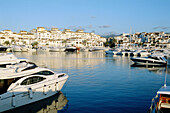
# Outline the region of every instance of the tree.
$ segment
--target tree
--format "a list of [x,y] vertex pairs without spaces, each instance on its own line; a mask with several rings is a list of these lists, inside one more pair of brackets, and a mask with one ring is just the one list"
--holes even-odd
[[11,44],[16,44],[16,42],[13,38],[13,40],[11,40]]
[[26,41],[23,41],[23,44],[26,45]]
[[115,47],[115,46],[117,42],[118,41],[114,38],[111,42],[110,46],[111,48],[114,47]]
[[104,44],[105,48],[107,46],[110,46],[110,43],[108,42],[108,38]]
[[36,41],[31,44],[33,47],[37,47],[38,46],[38,42]]
[[5,41],[4,44],[6,45],[10,45],[10,42],[9,41]]
[[66,47],[67,40],[63,40],[62,43],[66,44],[65,45]]
[[82,42],[84,46],[86,46],[87,40],[83,40],[83,42]]

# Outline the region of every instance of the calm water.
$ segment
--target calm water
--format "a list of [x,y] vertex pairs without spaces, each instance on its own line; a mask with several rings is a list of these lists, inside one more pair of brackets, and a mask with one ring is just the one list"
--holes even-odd
[[[44,52],[32,53],[28,52],[24,53],[14,53],[18,57],[26,58],[40,66],[44,66],[58,72],[64,72],[69,74],[69,78],[62,90],[62,99],[57,96],[47,99],[52,103],[47,105],[45,104],[37,108],[36,112],[45,111],[63,113],[70,113],[68,112],[77,113],[138,113],[146,113],[150,106],[152,98],[156,95],[157,90],[164,84],[165,73],[167,73],[167,85],[170,85],[170,68],[159,68],[131,67],[131,62],[129,57],[106,55],[102,52],[85,52],[79,53],[51,52]],[[54,101],[55,103],[57,98],[62,101],[57,101],[60,106],[55,107]],[[47,102],[39,102],[38,105],[40,105]],[[32,108],[28,106],[28,111],[30,112]],[[50,107],[54,109],[48,110],[47,108]]]

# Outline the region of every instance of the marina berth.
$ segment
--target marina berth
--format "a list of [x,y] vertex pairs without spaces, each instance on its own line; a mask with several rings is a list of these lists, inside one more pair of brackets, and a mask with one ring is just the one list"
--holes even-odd
[[166,66],[167,64],[167,59],[163,56],[159,56],[155,55],[157,56],[153,55],[151,55],[147,57],[139,57],[133,58],[132,56],[131,60],[135,63],[133,64],[142,65],[153,65]]
[[0,76],[0,112],[1,112],[12,109],[28,104],[44,99],[53,95],[59,92],[60,91],[67,80],[68,79],[68,75],[64,73],[57,73],[49,69],[43,68],[37,66],[33,63],[29,62],[24,62],[14,65],[10,65],[6,67],[8,68],[1,68],[0,71],[1,75]]

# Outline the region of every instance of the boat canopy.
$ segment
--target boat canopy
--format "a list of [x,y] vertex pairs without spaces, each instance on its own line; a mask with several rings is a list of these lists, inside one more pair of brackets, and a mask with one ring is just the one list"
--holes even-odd
[[162,87],[158,90],[157,94],[165,94],[170,95],[170,86],[166,86],[165,88],[164,86]]

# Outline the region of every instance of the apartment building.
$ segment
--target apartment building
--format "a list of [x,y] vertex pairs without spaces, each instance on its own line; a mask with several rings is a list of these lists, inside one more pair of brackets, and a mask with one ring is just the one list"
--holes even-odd
[[78,30],[74,32],[69,29],[65,29],[62,31],[61,31],[57,28],[51,28],[51,30],[47,30],[43,27],[37,27],[36,29],[32,29],[30,32],[24,31],[23,30],[18,33],[13,32],[10,30],[4,30],[0,32],[0,44],[5,44],[5,41],[9,41],[9,44],[14,45],[30,45],[34,42],[38,42],[38,46],[53,46],[58,47],[73,46],[82,47],[87,46],[91,47],[92,46],[103,46],[106,41],[106,39],[100,36],[93,33],[87,33],[82,30]]

